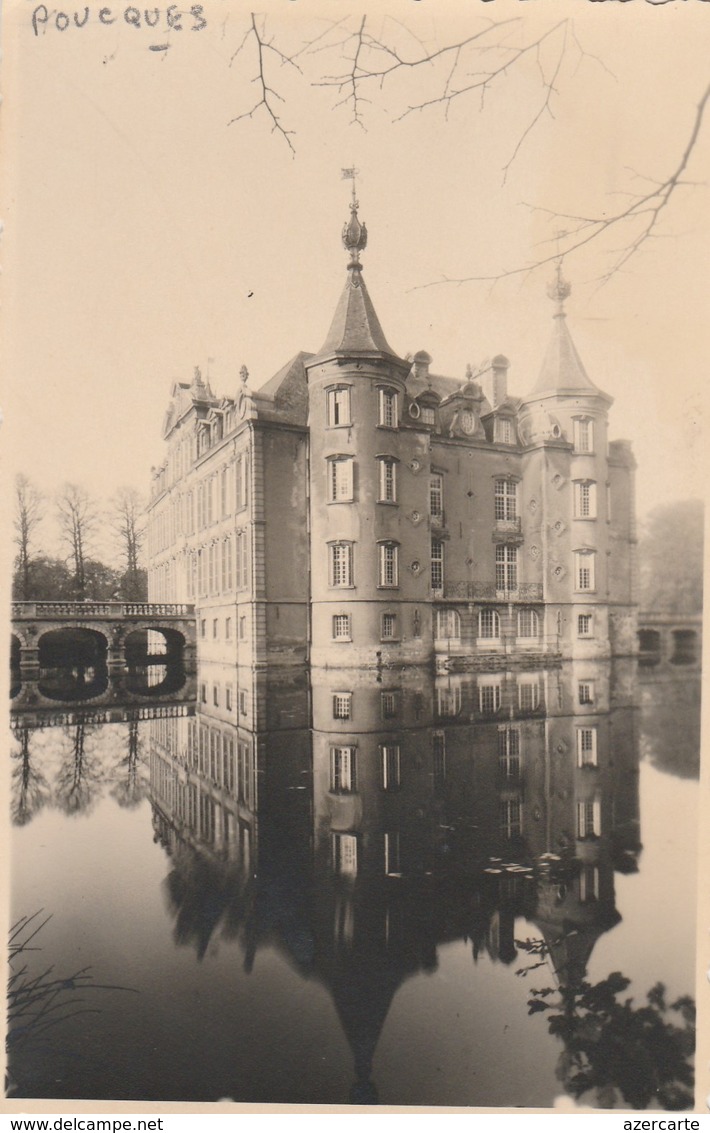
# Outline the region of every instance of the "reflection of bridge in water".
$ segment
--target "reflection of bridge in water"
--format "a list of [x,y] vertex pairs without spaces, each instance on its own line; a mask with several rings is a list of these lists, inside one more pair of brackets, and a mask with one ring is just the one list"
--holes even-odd
[[666,661],[675,664],[700,665],[702,656],[702,616],[698,614],[685,614],[663,610],[639,611],[638,622],[639,659],[642,664],[655,664]]
[[12,665],[23,679],[39,679],[42,670],[67,664],[69,660],[76,666],[106,665],[108,671],[125,668],[126,664],[180,663],[188,670],[194,669],[196,658],[196,630],[194,606],[185,604],[163,604],[111,601],[107,602],[16,602],[12,604]]

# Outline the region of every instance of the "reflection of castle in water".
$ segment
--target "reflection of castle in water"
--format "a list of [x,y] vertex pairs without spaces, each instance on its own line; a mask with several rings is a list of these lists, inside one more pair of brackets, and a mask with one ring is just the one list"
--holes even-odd
[[376,1045],[393,998],[407,976],[436,969],[438,946],[461,938],[471,940],[474,962],[481,953],[507,965],[516,958],[515,920],[522,915],[538,927],[560,980],[569,986],[582,979],[596,939],[617,922],[613,872],[634,870],[639,849],[637,717],[633,702],[634,662],[584,661],[545,670],[432,676],[420,670],[313,672],[310,687],[303,675],[239,670],[215,664],[200,666],[198,716],[151,721],[150,772],[156,834],[174,861],[167,883],[179,940],[204,953],[213,934],[240,938],[248,971],[261,947],[276,945],[303,974],[319,979],[329,989],[354,1056],[356,1079],[351,1100],[372,1101],[371,1069]]

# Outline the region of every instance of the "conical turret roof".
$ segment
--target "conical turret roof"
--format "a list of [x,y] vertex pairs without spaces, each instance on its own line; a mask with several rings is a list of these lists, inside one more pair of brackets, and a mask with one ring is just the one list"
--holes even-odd
[[349,254],[348,277],[336,309],[326,340],[317,355],[358,356],[387,355],[395,359],[399,358],[387,341],[363,278],[360,254],[367,244],[367,228],[358,218],[358,202],[353,191],[349,221],[344,225],[342,236],[343,244]]
[[319,353],[384,353],[395,356],[395,354],[386,339],[361,273],[360,263],[348,265],[348,279],[339,301],[325,342]]
[[566,392],[583,391],[607,397],[594,383],[588,375],[573,341],[567,325],[563,302],[571,294],[571,286],[563,277],[559,263],[556,278],[548,288],[548,294],[557,304],[553,322],[553,331],[537,381],[529,396],[550,392]]

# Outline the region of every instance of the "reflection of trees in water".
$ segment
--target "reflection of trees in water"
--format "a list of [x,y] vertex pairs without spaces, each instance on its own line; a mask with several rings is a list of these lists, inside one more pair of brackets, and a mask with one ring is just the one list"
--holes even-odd
[[16,729],[11,778],[11,817],[14,825],[27,825],[43,807],[53,807],[71,816],[89,814],[109,788],[111,797],[123,808],[136,808],[149,792],[149,776],[144,751],[144,729],[139,721],[113,724],[95,724],[79,721],[59,728],[36,729],[26,728]]
[[127,742],[113,766],[111,776],[114,781],[110,793],[120,807],[133,810],[149,793],[150,786],[147,763],[145,759],[143,735],[137,721],[130,721],[127,725]]
[[[695,1044],[695,1001],[689,996],[683,996],[668,1004],[664,984],[658,983],[646,994],[646,1003],[636,1006],[632,997],[620,998],[632,982],[619,971],[594,984],[581,980],[565,984],[565,973],[561,970],[559,986],[530,989],[529,1014],[546,1012],[549,1033],[559,1037],[565,1045],[558,1062],[557,1075],[567,1092],[577,1100],[590,1090],[596,1091],[597,1103],[604,1108],[613,1108],[620,1098],[634,1109],[643,1109],[656,1102],[667,1110],[680,1110],[692,1107],[694,1075],[692,1063]],[[549,950],[544,941],[517,941],[518,946],[536,956],[544,956]],[[517,974],[525,974],[541,965],[538,960]]]
[[61,764],[55,781],[54,798],[56,807],[70,816],[89,812],[101,797],[106,781],[106,768],[102,752],[97,750],[96,735],[99,729],[84,722],[63,729],[70,742],[69,747]]
[[20,826],[25,825],[51,800],[51,788],[44,774],[32,761],[30,747],[31,729],[24,728],[18,733],[19,749],[10,753],[13,764],[11,775],[11,819],[14,825]]
[[179,846],[173,857],[174,866],[164,882],[171,910],[175,918],[174,937],[177,944],[194,947],[199,959],[203,958],[211,941],[219,928],[219,936],[225,939],[235,939],[239,934],[249,907],[250,900],[242,872],[236,864],[214,861],[187,846]]

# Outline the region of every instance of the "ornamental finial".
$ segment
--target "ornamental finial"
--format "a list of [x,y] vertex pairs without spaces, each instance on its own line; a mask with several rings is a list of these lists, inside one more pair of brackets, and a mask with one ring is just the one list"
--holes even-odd
[[243,364],[240,369],[239,373],[243,385],[247,384],[249,377],[249,372],[247,367]]
[[550,298],[557,303],[556,317],[564,317],[565,313],[564,308],[564,301],[568,298],[571,293],[571,284],[562,276],[562,257],[557,261],[556,277],[548,286],[547,293]]
[[361,251],[367,246],[367,232],[366,225],[360,222],[358,216],[359,204],[356,193],[355,179],[359,171],[355,167],[350,168],[342,170],[342,178],[352,180],[352,195],[350,207],[350,220],[343,226],[342,237],[343,245],[350,254],[350,262],[348,267],[360,270],[359,257]]

